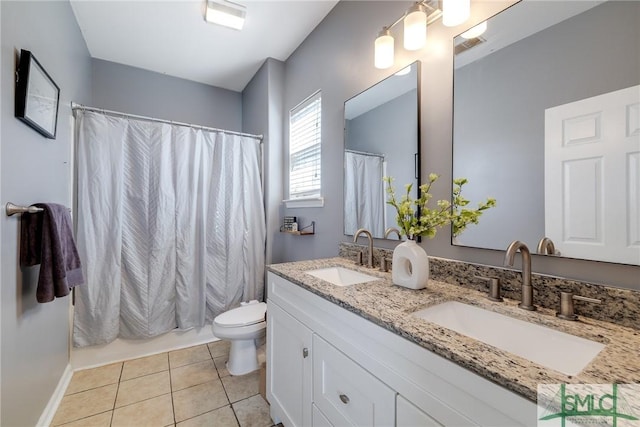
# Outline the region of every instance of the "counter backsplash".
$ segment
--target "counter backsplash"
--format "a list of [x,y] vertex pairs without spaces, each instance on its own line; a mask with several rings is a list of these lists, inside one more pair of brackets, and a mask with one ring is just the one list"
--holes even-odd
[[[628,327],[640,329],[640,291],[621,289],[550,276],[532,273],[532,284],[534,288],[534,304],[557,310],[560,305],[560,291],[574,292],[574,294],[602,300],[601,304],[595,304],[575,301],[575,314]],[[520,271],[469,263],[453,260],[434,257],[429,257],[430,267],[430,277],[447,283],[468,287],[485,293],[488,289],[488,283],[475,277],[476,276],[500,278],[503,297],[515,300],[520,300],[521,280]],[[350,259],[356,260],[358,251],[363,251],[363,259],[367,259],[368,246],[360,245],[342,241],[339,245],[339,256]],[[393,249],[374,248],[374,260],[376,265],[380,265],[379,259],[383,256],[391,261],[393,254]]]

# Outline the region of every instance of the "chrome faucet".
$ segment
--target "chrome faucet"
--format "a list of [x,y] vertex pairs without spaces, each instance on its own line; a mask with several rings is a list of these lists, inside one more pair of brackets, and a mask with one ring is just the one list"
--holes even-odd
[[398,240],[402,240],[401,239],[400,231],[396,228],[394,227],[390,227],[385,230],[384,237],[385,239],[388,238],[389,234],[394,233],[396,233],[398,237]]
[[354,237],[353,242],[356,243],[358,238],[360,234],[365,234],[369,241],[368,244],[368,267],[370,268],[374,268],[373,261],[373,238],[370,232],[363,228],[359,228],[354,235]]
[[531,311],[536,310],[536,306],[533,303],[533,288],[531,284],[531,255],[527,246],[520,241],[516,240],[511,243],[508,247],[505,254],[504,265],[507,266],[513,266],[515,255],[519,250],[522,257],[522,280],[521,303],[517,306],[523,309]]
[[539,242],[537,248],[537,253],[543,255],[555,255],[556,253],[555,245],[551,239],[547,237],[543,237]]

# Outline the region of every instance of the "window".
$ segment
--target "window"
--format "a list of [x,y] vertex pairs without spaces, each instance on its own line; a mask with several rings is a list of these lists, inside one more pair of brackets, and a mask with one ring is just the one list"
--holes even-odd
[[289,202],[298,202],[303,200],[312,202],[302,205],[295,203],[298,207],[322,206],[321,189],[321,94],[319,90],[290,111],[289,150],[289,199],[286,206],[291,207]]

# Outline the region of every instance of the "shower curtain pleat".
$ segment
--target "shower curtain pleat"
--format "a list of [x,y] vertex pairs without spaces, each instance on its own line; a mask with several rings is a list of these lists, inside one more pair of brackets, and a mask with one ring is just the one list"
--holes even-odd
[[184,329],[192,325],[204,324],[206,317],[206,270],[205,265],[206,255],[207,217],[210,186],[208,176],[210,172],[210,164],[204,160],[213,158],[213,140],[210,134],[203,134],[192,128],[179,127],[174,129],[176,143],[173,147],[176,164],[174,179],[176,183],[185,183],[183,191],[176,193],[176,250],[177,254],[176,277],[176,317],[179,327]]
[[345,206],[344,210],[345,226],[345,234],[354,235],[358,228],[364,228],[370,231],[374,237],[382,237],[384,233],[384,221],[383,217],[385,205],[383,182],[383,159],[379,156],[367,155],[345,151]]
[[[264,283],[264,245],[266,233],[263,221],[255,221],[256,215],[264,218],[262,192],[255,189],[260,182],[260,146],[251,143],[251,138],[237,136],[237,141],[233,144],[219,144],[214,153],[210,178],[211,186],[210,213],[208,227],[213,230],[212,238],[207,247],[207,312],[210,316],[207,321],[213,320],[211,316],[224,311],[226,307],[237,305],[242,300],[263,299],[263,286],[252,286],[252,283]],[[227,139],[230,135],[216,134],[217,141]],[[224,197],[233,193],[236,197]]]
[[116,338],[149,338],[177,328],[186,329],[205,326],[217,315],[244,300],[263,298],[265,224],[260,177],[260,146],[256,139],[186,127],[116,117],[80,110],[77,114],[78,136],[78,248],[86,271],[87,285],[78,291],[74,320],[74,346],[84,346],[109,342]]
[[171,142],[170,125],[146,122],[131,122],[128,127],[125,137],[124,155],[122,228],[123,232],[121,305],[120,338],[147,338],[157,335],[175,327],[175,217],[175,205],[170,146]]
[[[123,141],[121,136],[126,130],[126,123],[107,116],[96,116],[88,124],[81,113],[76,120],[78,140],[86,143],[79,143],[77,149],[78,190],[77,207],[77,248],[82,260],[86,283],[82,290],[76,288],[76,303],[74,313],[74,342],[78,345],[98,344],[112,341],[118,335],[120,319],[121,260],[122,246],[122,195]],[[99,144],[90,144],[94,141],[103,141]],[[102,185],[105,179],[109,185]]]
[[250,283],[264,282],[264,256],[266,249],[266,230],[263,222],[255,221],[256,210],[261,211],[264,218],[264,205],[262,193],[254,191],[254,186],[250,183],[261,183],[261,156],[260,147],[253,146],[247,143],[249,138],[242,136],[241,146],[242,158],[241,162],[244,168],[242,175],[247,178],[242,180],[244,199],[242,205],[244,218],[243,225],[243,250],[246,255],[242,258],[244,265],[243,271],[244,275],[243,280],[244,285],[243,294],[246,299],[264,300],[264,287],[250,286]]

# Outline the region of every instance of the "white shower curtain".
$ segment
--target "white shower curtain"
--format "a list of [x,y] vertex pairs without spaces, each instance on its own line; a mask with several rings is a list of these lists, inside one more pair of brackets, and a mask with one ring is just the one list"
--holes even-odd
[[260,173],[261,148],[257,139],[189,127],[126,118],[79,110],[76,114],[78,143],[77,150],[78,221],[77,244],[85,272],[86,285],[77,288],[73,340],[76,347],[110,342],[116,338],[149,338],[177,328],[186,329],[205,326],[218,314],[246,300],[263,298],[265,235],[265,221]]
[[345,205],[344,209],[345,227],[345,234],[352,235],[360,228],[365,228],[371,232],[374,237],[384,237],[384,213],[385,203],[383,181],[383,157],[376,155],[371,155],[345,151]]

